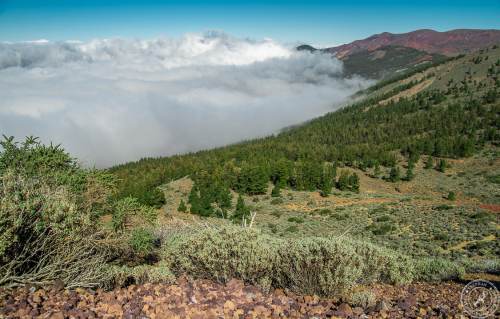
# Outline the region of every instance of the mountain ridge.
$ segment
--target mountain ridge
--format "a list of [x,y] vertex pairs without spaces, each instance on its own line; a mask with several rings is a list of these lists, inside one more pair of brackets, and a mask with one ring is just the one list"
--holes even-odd
[[397,33],[384,32],[372,35],[364,39],[356,40],[352,42],[333,47],[319,49],[307,44],[303,44],[295,48],[299,51],[319,52],[331,54],[344,63],[344,72],[345,76],[359,75],[363,77],[375,79],[387,78],[393,75],[416,67],[423,63],[432,63],[442,61],[447,58],[475,52],[495,45],[500,43],[500,30],[490,29],[458,29],[442,32],[429,29],[420,29],[405,33]]
[[490,46],[500,42],[500,30],[492,29],[456,29],[442,32],[430,29],[419,29],[405,33],[396,33],[384,32],[372,35],[364,39],[356,40],[349,43],[324,49],[324,51],[334,54],[337,58],[342,59],[354,53],[362,51],[374,51],[381,47],[389,45],[394,45],[412,48],[430,53],[435,53],[450,56],[477,51],[482,48]]

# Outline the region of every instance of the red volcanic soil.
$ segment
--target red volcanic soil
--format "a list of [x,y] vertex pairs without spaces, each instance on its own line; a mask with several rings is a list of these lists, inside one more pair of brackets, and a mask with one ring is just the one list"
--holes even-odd
[[0,318],[50,318],[54,319],[79,318],[199,318],[368,318],[464,318],[464,313],[460,303],[460,293],[464,286],[457,283],[418,283],[402,286],[376,285],[367,288],[373,293],[376,299],[370,305],[362,307],[350,304],[337,298],[321,298],[317,296],[299,296],[279,289],[266,293],[253,286],[248,286],[237,280],[232,280],[225,285],[206,280],[194,280],[181,277],[176,284],[154,284],[134,285],[110,291],[83,289],[67,290],[51,287],[28,287],[8,292],[0,293]]
[[373,35],[365,39],[334,47],[328,48],[327,51],[334,53],[340,59],[354,53],[367,50],[373,51],[381,47],[390,45],[407,47],[412,48],[430,53],[436,53],[451,56],[463,53],[471,52],[500,43],[500,30],[482,30],[460,29],[442,32],[426,29],[413,31],[408,33],[396,34],[386,32]]

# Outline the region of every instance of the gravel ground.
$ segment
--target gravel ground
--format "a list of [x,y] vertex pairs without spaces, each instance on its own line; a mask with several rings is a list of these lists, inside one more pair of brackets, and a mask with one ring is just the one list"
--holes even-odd
[[85,289],[65,290],[57,285],[45,288],[28,287],[9,292],[3,291],[0,303],[0,318],[49,318],[53,319],[74,318],[468,318],[460,304],[460,295],[463,285],[456,283],[441,283],[437,284],[417,283],[405,286],[376,285],[367,287],[377,298],[375,304],[364,308],[351,305],[336,298],[320,298],[316,296],[300,296],[278,289],[266,294],[256,287],[245,285],[240,281],[232,280],[225,285],[206,280],[194,280],[181,277],[175,284],[154,284],[134,285],[109,291]]

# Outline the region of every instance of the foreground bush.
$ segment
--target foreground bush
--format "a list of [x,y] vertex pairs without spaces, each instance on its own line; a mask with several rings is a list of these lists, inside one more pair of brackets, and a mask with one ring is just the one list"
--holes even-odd
[[206,278],[225,282],[231,278],[239,278],[249,283],[258,285],[266,289],[273,287],[287,288],[299,293],[329,295],[343,292],[358,284],[379,281],[391,283],[399,283],[411,281],[413,274],[410,260],[401,256],[369,244],[356,242],[346,239],[333,239],[311,238],[287,240],[264,235],[256,231],[233,226],[226,226],[221,228],[209,228],[187,231],[184,236],[179,233],[164,243],[163,259],[169,263],[172,270],[178,274],[185,272],[197,277]]
[[178,274],[185,272],[196,277],[208,278],[224,282],[232,278],[239,278],[249,283],[257,284],[265,288],[271,283],[274,266],[277,262],[277,255],[273,253],[278,241],[273,238],[263,239],[257,232],[249,231],[242,231],[242,227],[225,227],[219,230],[210,228],[204,229],[187,229],[184,233],[178,232],[169,237],[164,244],[164,258],[170,263],[173,270]]
[[155,239],[154,234],[149,230],[145,228],[137,228],[132,230],[131,236],[129,240],[129,244],[136,254],[147,254],[151,253],[154,247],[154,243]]
[[112,207],[109,198],[114,191],[114,180],[111,175],[98,171],[84,169],[62,149],[57,146],[47,146],[40,144],[35,138],[27,138],[25,142],[18,144],[11,138],[7,138],[1,143],[0,162],[0,286],[13,287],[25,284],[48,284],[55,280],[60,280],[68,287],[89,287],[98,286],[107,280],[107,274],[104,270],[105,264],[116,247],[107,247],[99,245],[106,236],[97,228],[97,218]]
[[66,288],[71,289],[79,287],[89,288],[103,286],[110,281],[111,275],[105,265],[110,256],[102,249],[96,246],[92,240],[84,239],[69,239],[56,232],[42,234],[36,241],[30,241],[14,256],[0,266],[0,286],[11,288],[26,285],[49,285],[57,281],[62,282]]
[[85,287],[96,286],[104,280],[106,275],[102,268],[107,257],[104,249],[98,248],[95,241],[100,236],[93,227],[91,214],[79,208],[75,197],[64,187],[56,187],[41,179],[36,180],[17,175],[11,172],[6,172],[0,179],[0,286],[12,287],[24,284],[47,284],[57,279],[62,281],[68,287]]

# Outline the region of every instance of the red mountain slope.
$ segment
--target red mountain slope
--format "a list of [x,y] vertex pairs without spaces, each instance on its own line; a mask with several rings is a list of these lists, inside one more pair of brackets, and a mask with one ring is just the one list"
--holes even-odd
[[341,59],[354,53],[365,51],[371,51],[376,50],[381,47],[390,45],[395,46],[400,46],[412,48],[430,53],[436,53],[451,56],[463,53],[472,52],[495,44],[500,43],[500,30],[482,30],[460,29],[442,32],[426,29],[413,31],[408,33],[396,34],[386,32],[374,35],[362,40],[358,40],[350,43],[327,49],[328,52],[334,53],[337,57]]

